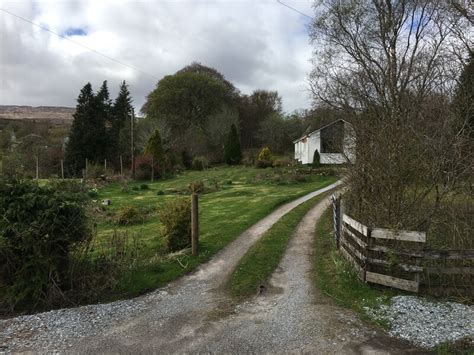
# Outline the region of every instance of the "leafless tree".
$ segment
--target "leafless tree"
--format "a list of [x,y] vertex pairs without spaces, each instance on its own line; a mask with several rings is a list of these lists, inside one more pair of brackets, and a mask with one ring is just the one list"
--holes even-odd
[[432,225],[434,216],[439,214],[446,199],[465,186],[473,166],[473,153],[466,148],[469,138],[464,132],[466,118],[456,115],[452,107],[452,101],[459,76],[473,48],[472,10],[467,2],[434,0],[322,0],[315,3],[316,17],[311,26],[310,36],[314,47],[313,68],[309,81],[316,105],[323,103],[350,112],[355,132],[357,161],[349,168],[348,179],[351,189],[348,195],[352,211],[368,223],[390,227],[428,230]]

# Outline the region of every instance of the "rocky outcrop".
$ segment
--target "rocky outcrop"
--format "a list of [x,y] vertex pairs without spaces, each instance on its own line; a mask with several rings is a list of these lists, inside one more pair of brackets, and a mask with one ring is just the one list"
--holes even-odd
[[28,121],[41,122],[59,125],[68,125],[72,123],[74,111],[76,109],[68,107],[46,106],[40,106],[36,107],[28,106],[0,105],[0,121],[6,122],[9,121]]

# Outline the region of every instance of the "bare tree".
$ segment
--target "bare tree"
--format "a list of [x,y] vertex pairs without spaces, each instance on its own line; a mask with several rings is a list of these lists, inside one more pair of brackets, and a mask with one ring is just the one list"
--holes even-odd
[[313,70],[308,81],[316,104],[324,103],[351,113],[356,139],[356,163],[349,168],[350,200],[352,211],[368,223],[398,228],[429,229],[443,205],[443,201],[461,186],[465,186],[466,177],[472,169],[472,153],[465,149],[467,136],[463,134],[462,118],[455,114],[451,104],[458,78],[469,55],[473,37],[472,17],[460,1],[424,0],[361,0],[357,1],[323,0],[315,4],[316,17],[311,27],[310,35],[314,47]]

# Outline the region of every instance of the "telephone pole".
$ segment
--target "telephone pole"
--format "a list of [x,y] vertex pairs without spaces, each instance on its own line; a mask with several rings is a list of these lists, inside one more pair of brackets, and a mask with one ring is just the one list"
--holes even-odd
[[134,108],[132,108],[131,111],[131,166],[132,178],[134,181],[135,177],[135,160],[134,153],[135,149],[134,142],[134,118],[135,120],[134,113]]

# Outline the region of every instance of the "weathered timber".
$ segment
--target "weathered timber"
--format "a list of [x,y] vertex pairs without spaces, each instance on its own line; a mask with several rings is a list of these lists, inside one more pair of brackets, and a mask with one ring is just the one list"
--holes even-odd
[[366,274],[366,281],[400,289],[405,290],[411,292],[418,292],[419,286],[419,282],[398,278],[392,276],[384,275],[367,271]]
[[343,222],[350,226],[356,230],[360,233],[365,236],[368,236],[368,227],[364,225],[345,214],[343,214]]
[[358,250],[352,245],[350,243],[345,237],[343,234],[341,237],[341,244],[354,255],[362,262],[366,261],[365,260],[365,256]]
[[366,243],[362,240],[354,233],[344,226],[342,226],[342,228],[343,232],[349,235],[354,241],[356,243],[362,248],[366,248],[367,247],[367,243]]
[[379,246],[375,245],[367,249],[374,252],[379,252],[390,253],[398,256],[402,256],[419,258],[423,258],[424,254],[423,252],[402,251],[398,251],[394,249],[387,247],[383,246]]
[[354,257],[350,254],[342,247],[340,250],[342,254],[351,265],[352,263],[352,265],[357,272],[358,277],[362,280],[364,280],[365,276],[365,272],[362,266],[359,265]]
[[395,267],[407,272],[414,272],[416,273],[423,272],[424,268],[420,266],[418,266],[402,263],[391,264],[391,263],[385,260],[378,259],[372,258],[367,258],[366,261],[367,262],[374,265],[390,267],[390,266]]
[[458,275],[474,275],[474,267],[438,267],[432,266],[434,267],[425,267],[425,270],[429,273],[441,274]]
[[426,242],[426,232],[408,231],[401,230],[399,231],[391,230],[383,228],[373,228],[372,231],[372,238],[381,239],[385,239],[403,241],[414,242],[418,242],[422,243]]
[[423,259],[430,260],[442,259],[451,260],[474,260],[474,250],[469,249],[467,250],[425,250],[423,253]]

